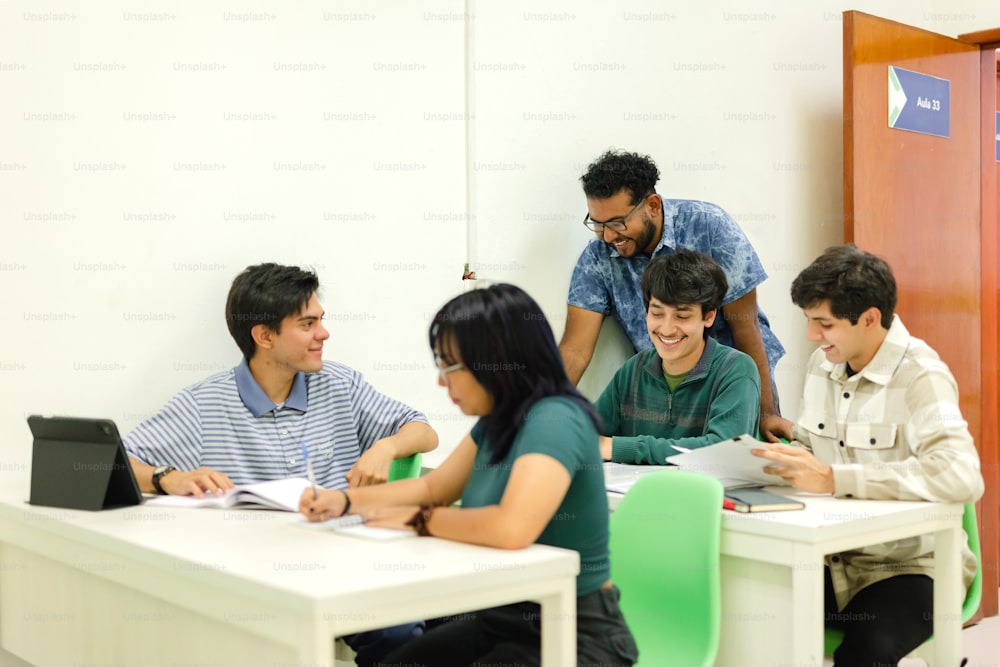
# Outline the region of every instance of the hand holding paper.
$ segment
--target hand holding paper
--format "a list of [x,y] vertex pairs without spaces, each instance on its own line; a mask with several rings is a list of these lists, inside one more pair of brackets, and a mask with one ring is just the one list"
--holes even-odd
[[751,453],[753,449],[769,446],[757,440],[748,433],[712,445],[687,451],[667,458],[667,462],[676,465],[681,469],[710,475],[719,479],[727,489],[744,486],[777,485],[788,484],[782,477],[767,473],[764,469],[766,463]]
[[758,443],[762,446],[751,451],[754,456],[773,462],[763,468],[765,473],[780,476],[785,482],[800,490],[815,493],[834,493],[834,480],[832,468],[815,458],[809,451],[804,448],[776,443]]

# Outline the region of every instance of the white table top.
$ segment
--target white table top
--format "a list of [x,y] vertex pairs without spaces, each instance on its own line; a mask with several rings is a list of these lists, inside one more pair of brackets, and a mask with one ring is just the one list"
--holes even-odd
[[353,610],[390,604],[405,584],[407,598],[436,596],[443,590],[475,589],[488,572],[493,585],[506,584],[514,588],[527,581],[579,573],[578,553],[539,545],[516,551],[480,547],[433,538],[417,538],[377,541],[296,526],[305,521],[298,514],[263,510],[181,509],[140,506],[93,512],[27,505],[28,489],[26,481],[0,485],[0,522],[10,519],[9,527],[27,523],[37,533],[49,532],[62,538],[168,571],[174,576],[247,595],[259,595],[270,603],[306,613],[333,611],[349,604]]
[[[928,524],[940,520],[961,520],[964,509],[962,504],[935,503],[923,501],[869,500],[837,498],[824,494],[812,494],[785,487],[765,487],[769,491],[805,502],[806,508],[799,510],[753,513],[723,512],[723,531],[750,533],[758,533],[765,531],[770,535],[794,542],[813,544],[839,539],[860,531],[868,532],[888,531],[897,526]],[[928,526],[927,533],[936,529]],[[885,540],[894,539],[888,535]]]
[[[736,534],[765,536],[790,542],[814,545],[847,539],[858,533],[884,532],[886,536],[878,542],[895,539],[889,532],[901,527],[911,535],[914,525],[927,525],[927,534],[936,530],[934,522],[961,519],[965,507],[960,504],[936,503],[922,501],[870,500],[835,498],[826,494],[810,494],[785,486],[764,487],[770,492],[794,498],[805,503],[805,509],[751,513],[721,510],[724,542],[726,534]],[[622,494],[609,492],[609,504],[613,510],[621,502]]]

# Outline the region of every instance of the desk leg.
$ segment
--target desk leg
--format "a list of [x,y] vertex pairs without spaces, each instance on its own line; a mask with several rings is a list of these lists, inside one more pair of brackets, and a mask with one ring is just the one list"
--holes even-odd
[[576,597],[575,576],[566,580],[557,592],[538,598],[541,608],[542,623],[541,644],[541,663],[543,667],[563,667],[576,664]]
[[304,667],[335,667],[334,646],[334,637],[328,624],[318,620],[303,620],[301,627],[298,664]]
[[934,666],[958,665],[961,658],[961,603],[963,596],[960,539],[961,531],[956,527],[935,532],[934,610]]
[[823,554],[804,545],[797,545],[794,549],[794,557],[792,569],[792,625],[790,635],[792,646],[791,664],[820,667],[823,663],[824,625],[824,565]]

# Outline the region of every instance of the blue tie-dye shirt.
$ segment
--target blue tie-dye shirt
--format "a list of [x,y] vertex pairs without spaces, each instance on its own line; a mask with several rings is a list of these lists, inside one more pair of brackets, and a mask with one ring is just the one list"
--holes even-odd
[[[666,199],[662,197],[664,224],[661,238],[652,255],[675,254],[677,248],[684,248],[710,255],[725,271],[729,287],[723,303],[728,304],[744,296],[764,281],[767,275],[752,245],[735,221],[719,206],[704,201]],[[652,347],[646,327],[644,306],[640,285],[641,275],[651,258],[641,254],[625,259],[608,244],[595,237],[583,251],[573,271],[568,298],[568,305],[616,317],[637,352]],[[786,351],[771,330],[766,315],[758,308],[761,333],[773,379],[774,366]],[[723,317],[717,317],[710,333],[719,342],[734,347],[731,328]]]

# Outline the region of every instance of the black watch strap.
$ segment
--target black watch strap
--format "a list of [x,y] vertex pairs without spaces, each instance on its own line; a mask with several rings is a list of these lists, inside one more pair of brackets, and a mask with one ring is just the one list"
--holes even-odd
[[163,495],[166,493],[161,486],[160,480],[166,475],[175,470],[175,467],[165,465],[156,467],[153,472],[151,478],[152,485],[158,494]]

